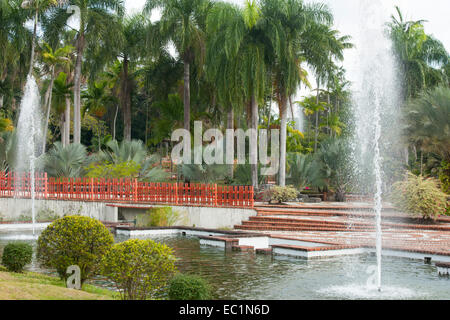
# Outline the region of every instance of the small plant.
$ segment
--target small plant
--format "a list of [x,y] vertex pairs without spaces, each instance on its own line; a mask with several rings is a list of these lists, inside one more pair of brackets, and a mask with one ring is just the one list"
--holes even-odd
[[118,164],[101,163],[99,164],[92,164],[85,169],[86,173],[86,177],[91,178],[119,179],[122,178],[137,178],[141,169],[141,166],[133,161],[129,161]]
[[121,300],[145,300],[157,297],[158,293],[167,285],[167,283],[176,271],[175,260],[172,249],[164,244],[157,243],[151,240],[145,240],[133,239],[121,243],[115,244],[103,259],[103,275],[114,282],[121,295]]
[[169,283],[168,294],[170,300],[211,300],[211,289],[209,285],[206,280],[199,276],[182,274],[177,274]]
[[98,272],[100,267],[100,262],[103,256],[111,247],[114,242],[113,237],[106,227],[100,222],[94,219],[88,217],[74,216],[68,216],[57,220],[47,227],[39,237],[38,242],[37,257],[42,266],[56,269],[61,279],[67,280],[67,276],[66,271],[69,266],[76,265],[80,267],[81,271],[81,281],[82,283]]
[[429,178],[425,178],[408,173],[407,179],[403,181],[398,182],[393,185],[393,190],[391,194],[391,201],[397,209],[412,215],[421,217],[425,219],[436,219],[437,216],[445,214],[447,206],[447,196],[438,188],[436,180]]
[[148,210],[145,214],[137,216],[136,221],[136,227],[166,227],[175,225],[179,219],[180,214],[171,207],[159,207],[153,208]]
[[265,191],[264,192],[263,197],[263,201],[271,203],[273,202],[277,203],[281,203],[293,200],[297,198],[298,192],[295,188],[291,187],[287,187],[273,186],[273,187]]
[[5,246],[3,252],[2,259],[2,263],[7,269],[7,270],[11,272],[22,273],[25,266],[31,263],[32,259],[32,248],[30,244],[24,243],[10,243]]

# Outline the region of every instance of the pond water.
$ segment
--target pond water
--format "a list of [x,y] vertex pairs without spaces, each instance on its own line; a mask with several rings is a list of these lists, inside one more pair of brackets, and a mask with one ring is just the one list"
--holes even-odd
[[[371,254],[356,256],[337,257],[305,261],[307,260],[284,257],[277,257],[225,251],[219,248],[201,247],[197,238],[169,236],[171,237],[151,237],[156,241],[162,242],[172,247],[178,260],[177,265],[180,272],[198,274],[207,279],[214,289],[216,299],[285,300],[296,300],[355,299],[421,299],[446,300],[450,299],[450,280],[445,277],[438,277],[436,267],[420,261],[406,259],[383,257],[383,292],[367,289],[366,283],[369,276],[366,272],[369,266],[376,265],[376,257]],[[0,233],[0,252],[6,243],[16,239],[30,243],[35,247],[36,241],[31,234],[22,233]],[[98,278],[93,283],[106,287],[112,287],[105,279]],[[49,273],[51,271],[41,270],[34,261],[28,270]],[[116,241],[124,241],[124,238],[117,238]]]

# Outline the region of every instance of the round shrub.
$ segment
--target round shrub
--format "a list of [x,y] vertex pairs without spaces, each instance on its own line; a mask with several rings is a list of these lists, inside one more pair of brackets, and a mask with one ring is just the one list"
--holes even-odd
[[170,300],[211,300],[211,290],[209,285],[206,280],[199,276],[193,275],[177,274],[169,283],[168,293]]
[[103,259],[103,275],[114,282],[123,300],[145,300],[155,298],[162,288],[166,286],[168,281],[176,271],[175,260],[171,247],[149,240],[132,239],[121,243],[115,244]]
[[271,203],[273,202],[277,203],[281,203],[293,200],[295,200],[298,194],[298,192],[294,187],[288,186],[286,187],[274,186],[264,192],[263,197],[263,201]]
[[31,245],[26,243],[10,243],[5,246],[3,251],[2,260],[2,264],[6,267],[8,271],[13,272],[19,273],[23,272],[24,267],[32,262],[32,257],[33,251]]
[[445,214],[447,205],[446,195],[438,188],[438,185],[436,180],[429,178],[425,178],[408,173],[407,179],[394,184],[391,195],[391,200],[393,204],[397,209],[416,217],[422,217],[425,219],[436,219],[437,216]]
[[69,266],[76,265],[81,269],[81,281],[82,283],[98,272],[100,267],[100,263],[103,256],[111,247],[114,242],[113,237],[106,227],[100,222],[94,219],[88,217],[74,216],[68,216],[57,220],[47,227],[38,239],[37,257],[42,266],[55,269],[58,273],[61,279],[67,280],[68,275],[66,271]]

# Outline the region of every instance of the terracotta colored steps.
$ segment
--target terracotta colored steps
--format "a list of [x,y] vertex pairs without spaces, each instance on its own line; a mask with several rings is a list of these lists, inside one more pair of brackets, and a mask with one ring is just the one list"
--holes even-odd
[[[348,222],[330,221],[322,220],[300,219],[258,216],[254,217],[251,217],[249,221],[243,222],[243,225],[251,225],[257,223],[265,225],[277,226],[302,227],[306,226],[309,227],[320,227],[341,228],[353,230],[371,230],[375,227],[373,222],[366,222],[352,221]],[[439,231],[450,231],[450,224],[442,225],[426,225],[402,223],[383,222],[382,224],[383,228],[406,229],[432,230]]]
[[339,232],[351,232],[352,230],[341,228],[317,227],[302,227],[280,226],[270,226],[259,224],[255,224],[253,225],[241,225],[235,226],[235,229],[251,231],[316,231]]

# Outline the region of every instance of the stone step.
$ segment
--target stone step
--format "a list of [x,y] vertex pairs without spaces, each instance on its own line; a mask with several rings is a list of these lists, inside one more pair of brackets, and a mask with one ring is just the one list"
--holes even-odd
[[[240,230],[265,231],[316,231],[339,232],[351,232],[356,230],[349,229],[345,228],[329,227],[307,227],[309,226],[302,227],[280,226],[270,226],[258,224],[252,225],[237,225],[233,228]],[[366,231],[364,230],[357,230],[360,231]]]
[[307,222],[293,223],[285,222],[263,221],[243,221],[242,224],[244,226],[254,226],[277,227],[300,228],[325,228],[329,229],[330,228],[344,230],[363,230],[374,229],[374,226],[352,226],[344,224],[335,223],[335,224],[331,223],[327,224],[328,223],[311,223]]

